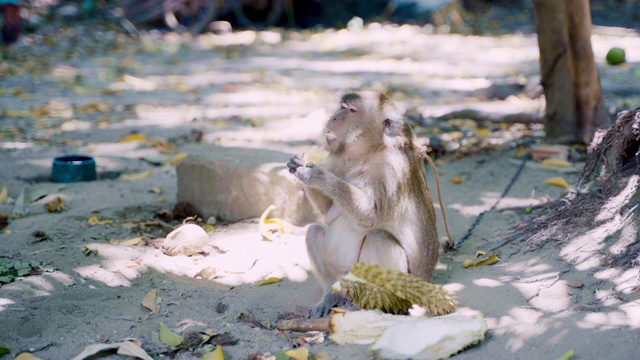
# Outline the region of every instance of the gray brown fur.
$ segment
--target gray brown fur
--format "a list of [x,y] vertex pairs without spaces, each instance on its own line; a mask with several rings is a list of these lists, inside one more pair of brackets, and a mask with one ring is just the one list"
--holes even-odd
[[[340,277],[345,275],[355,262],[373,263],[413,274],[428,281],[437,262],[439,245],[433,203],[427,187],[419,156],[413,144],[413,133],[391,101],[385,95],[369,92],[345,94],[342,98],[341,108],[333,114],[326,126],[328,156],[321,166],[305,164],[301,156],[296,156],[287,164],[291,172],[304,182],[306,194],[319,212],[325,215],[325,224],[314,224],[309,227],[306,239],[307,247],[316,275],[326,290]],[[325,316],[341,299],[339,295],[328,293],[312,312],[313,317]]]

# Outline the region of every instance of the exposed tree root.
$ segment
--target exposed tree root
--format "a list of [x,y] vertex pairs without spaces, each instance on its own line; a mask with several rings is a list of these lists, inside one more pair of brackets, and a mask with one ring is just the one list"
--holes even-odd
[[[582,237],[584,246],[575,246],[574,253],[596,252],[588,245],[598,243],[603,245],[597,251],[602,254],[606,251],[606,262],[626,268],[640,264],[640,107],[634,111],[626,111],[619,114],[616,123],[611,127],[597,132],[590,146],[587,161],[576,188],[572,190],[563,198],[537,210],[531,220],[516,227],[507,240],[507,243],[521,242],[523,246],[518,251],[525,249],[533,249],[552,243],[560,246],[577,237]],[[570,259],[573,255],[565,253]]]

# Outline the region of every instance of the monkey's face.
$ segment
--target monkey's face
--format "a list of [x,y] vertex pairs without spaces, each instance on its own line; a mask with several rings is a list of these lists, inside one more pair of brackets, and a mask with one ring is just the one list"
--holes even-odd
[[[403,124],[401,117],[396,116],[395,108],[389,99],[383,95],[375,93],[364,92],[347,94],[342,97],[340,109],[335,112],[325,127],[325,133],[328,150],[333,154],[345,156],[349,158],[357,158],[388,145],[388,138],[394,134],[397,123]],[[389,120],[392,118],[397,120]]]

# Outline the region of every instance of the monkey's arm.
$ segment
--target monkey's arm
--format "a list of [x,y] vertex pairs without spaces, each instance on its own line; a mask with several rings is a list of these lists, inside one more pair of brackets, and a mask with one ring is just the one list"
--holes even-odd
[[296,174],[306,185],[327,196],[345,212],[349,214],[358,224],[364,228],[375,228],[377,220],[381,218],[381,210],[375,201],[375,196],[373,192],[374,186],[364,186],[363,188],[372,190],[370,191],[365,191],[337,177],[333,174],[311,164],[303,168],[298,168]]
[[316,210],[322,214],[326,214],[329,210],[333,204],[333,201],[327,196],[319,190],[315,188],[307,187],[305,189],[305,193],[309,199]]

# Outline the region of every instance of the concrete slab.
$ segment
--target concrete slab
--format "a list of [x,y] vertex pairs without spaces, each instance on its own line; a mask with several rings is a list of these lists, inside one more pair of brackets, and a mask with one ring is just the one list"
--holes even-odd
[[271,217],[280,217],[296,225],[304,225],[314,221],[318,218],[302,189],[302,183],[287,171],[286,163],[292,154],[269,150],[207,145],[199,145],[189,150],[189,156],[177,165],[177,202],[190,202],[205,219],[215,215],[218,219],[234,222],[245,219],[259,217],[271,203],[277,207],[272,213]]

